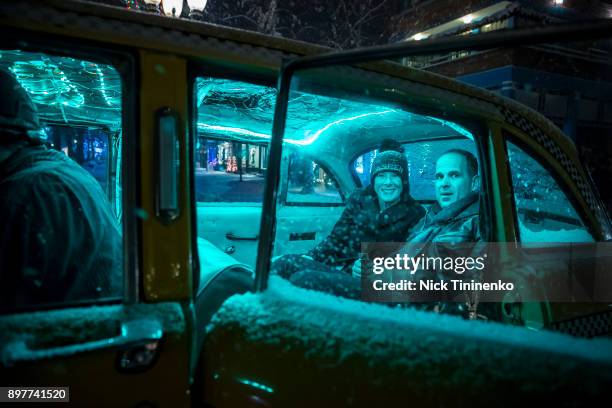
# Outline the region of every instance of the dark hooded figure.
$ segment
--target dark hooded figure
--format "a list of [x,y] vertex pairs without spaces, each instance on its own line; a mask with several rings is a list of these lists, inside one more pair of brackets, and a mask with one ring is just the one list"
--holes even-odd
[[[324,291],[328,285],[323,280],[332,279],[336,283],[337,276],[321,275],[320,279],[314,277],[317,272],[328,274],[342,269],[350,279],[350,268],[359,257],[362,243],[389,242],[404,242],[409,235],[412,227],[424,216],[424,209],[409,195],[408,170],[407,160],[400,144],[392,140],[384,140],[372,164],[371,181],[369,186],[355,190],[349,198],[345,209],[329,235],[306,255],[284,255],[273,264],[273,270],[281,276],[291,280],[295,285],[312,287]],[[350,285],[359,285],[358,279]],[[358,292],[350,296],[358,296]],[[311,286],[316,281],[318,285]]]
[[122,249],[119,229],[106,197],[97,181],[88,173],[63,153],[48,148],[40,141],[41,128],[35,106],[27,93],[9,72],[0,69],[0,193],[0,309],[15,309],[27,306],[63,302],[91,300],[120,296],[122,286],[121,257]]

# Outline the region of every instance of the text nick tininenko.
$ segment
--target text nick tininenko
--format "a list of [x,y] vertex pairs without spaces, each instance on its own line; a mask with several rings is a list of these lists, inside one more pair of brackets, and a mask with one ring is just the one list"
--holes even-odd
[[[466,272],[481,272],[485,267],[486,254],[478,257],[430,257],[423,254],[413,257],[406,254],[397,254],[393,257],[378,257],[373,259],[372,272],[376,275],[380,275],[387,271],[406,271],[413,275],[418,271],[426,272],[431,271],[451,271],[460,276]],[[494,282],[483,282],[473,279],[468,282],[460,279],[437,280],[429,279],[411,280],[402,279],[392,282],[385,282],[381,280],[373,280],[372,285],[374,290],[379,291],[389,290],[394,291],[491,291],[511,291],[515,288],[513,283],[500,281]]]
[[514,284],[510,282],[503,282],[500,280],[496,282],[478,282],[474,280],[467,282],[456,279],[452,279],[448,281],[437,281],[429,279],[427,280],[412,281],[403,279],[397,282],[384,282],[381,280],[376,280],[372,283],[374,290],[379,291],[443,291],[506,291],[510,291],[514,290]]

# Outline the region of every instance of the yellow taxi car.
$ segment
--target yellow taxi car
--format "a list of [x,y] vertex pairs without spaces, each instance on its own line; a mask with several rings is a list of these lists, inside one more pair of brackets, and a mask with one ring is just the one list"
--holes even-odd
[[[115,296],[3,306],[0,318],[0,387],[69,387],[69,400],[78,406],[429,406],[561,401],[569,405],[587,405],[611,396],[612,352],[610,340],[579,338],[609,336],[612,327],[611,294],[606,272],[612,225],[571,140],[539,113],[493,93],[446,78],[379,59],[465,48],[478,49],[503,46],[499,34],[418,45],[299,59],[280,69],[284,60],[328,52],[324,48],[248,32],[84,2],[54,1],[0,4],[0,68],[10,71],[35,103],[44,129],[46,145],[71,157],[98,181],[122,229],[121,271],[112,271],[123,290]],[[502,270],[515,268],[511,247],[523,246],[527,252],[544,248],[548,259],[587,247],[588,257],[568,258],[559,273],[598,291],[574,298],[545,296],[496,302],[494,323],[349,299],[296,286],[270,273],[272,261],[285,254],[304,254],[330,234],[354,190],[368,185],[372,163],[382,140],[392,138],[404,147],[410,167],[411,196],[426,208],[434,203],[435,160],[447,149],[464,149],[477,156],[480,175],[480,226],[485,241],[506,244],[497,262]],[[580,30],[567,28],[508,36],[510,45],[566,39]],[[600,36],[611,26],[599,22],[583,35]]]

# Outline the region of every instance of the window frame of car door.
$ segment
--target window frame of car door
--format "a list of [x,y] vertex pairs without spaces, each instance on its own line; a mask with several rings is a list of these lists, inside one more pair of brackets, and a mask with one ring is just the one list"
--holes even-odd
[[[547,161],[555,160],[547,151],[543,154],[527,142],[525,137],[520,137],[520,132],[504,128],[502,131],[503,148],[506,167],[508,177],[507,181],[509,190],[512,196],[513,227],[517,242],[522,242],[519,224],[519,218],[513,181],[512,182],[513,169],[509,159],[508,147],[508,143],[511,143],[519,149],[531,159],[541,166],[554,181],[576,213],[583,225],[586,232],[597,242],[602,240],[602,232],[590,219],[586,213],[585,208],[568,185],[567,180],[561,177],[561,173],[543,163]],[[569,179],[569,174],[565,176]]]
[[[473,137],[474,149],[478,157],[479,173],[481,185],[479,201],[480,207],[480,231],[482,239],[487,242],[495,241],[494,237],[498,236],[497,226],[493,198],[494,191],[492,181],[490,152],[493,141],[492,137],[496,124],[484,115],[466,111],[442,114],[442,109],[437,107],[425,106],[415,102],[404,103],[405,107],[413,109],[420,114],[436,117],[442,117],[446,120],[456,124],[467,130]],[[431,138],[425,137],[412,140],[401,144],[409,144],[434,140],[463,139],[459,136],[440,138]],[[348,170],[351,178],[358,188],[359,185],[351,165],[360,154],[356,154],[347,164]],[[280,189],[286,189],[288,180],[283,180],[283,174],[281,170],[279,183],[281,184]],[[285,191],[281,190],[278,199],[285,198]],[[283,171],[288,166],[286,162],[282,165]],[[453,90],[447,90],[450,94]],[[373,150],[369,149],[364,152]]]
[[[607,19],[594,22],[581,22],[536,29],[530,28],[496,31],[472,36],[446,37],[399,43],[382,46],[330,53],[326,55],[300,58],[289,62],[282,67],[278,87],[269,157],[270,167],[276,167],[281,160],[282,142],[285,128],[292,78],[297,70],[342,64],[351,65],[373,61],[439,53],[460,50],[483,50],[503,46],[508,47],[562,41],[577,41],[608,36],[612,26],[612,22]],[[274,233],[275,203],[274,191],[278,180],[277,168],[273,168],[267,180],[265,189],[260,232],[261,236],[258,250],[259,256],[256,265],[255,289],[259,292],[267,288]]]
[[[127,215],[137,213],[140,186],[138,149],[139,141],[136,121],[132,119],[138,117],[137,88],[136,90],[138,64],[135,50],[125,46],[113,45],[112,50],[102,45],[78,39],[68,38],[58,35],[49,35],[42,38],[29,31],[18,29],[7,29],[11,36],[0,29],[0,33],[4,39],[1,48],[6,50],[15,49],[23,51],[77,59],[110,65],[116,70],[121,79],[121,128],[122,134],[121,153],[122,157],[121,170],[122,195],[121,199],[122,211],[120,222],[122,233],[122,261],[123,292],[121,298],[102,300],[88,300],[40,305],[34,305],[18,310],[19,313],[118,304],[128,305],[138,303],[141,299],[141,288],[140,279],[142,270],[140,252],[141,246],[138,219]],[[17,310],[9,310],[7,314],[16,314]],[[111,142],[108,149],[112,148]]]
[[[276,89],[277,73],[270,69],[269,73],[261,72],[256,72],[252,69],[236,67],[228,69],[228,67],[216,64],[212,62],[189,59],[187,63],[187,91],[189,96],[187,108],[188,112],[188,155],[189,159],[188,170],[190,177],[189,193],[192,198],[189,203],[191,214],[191,245],[193,249],[192,266],[193,294],[194,300],[198,292],[200,283],[201,265],[197,242],[198,235],[197,231],[197,212],[195,167],[197,128],[198,107],[197,94],[195,85],[198,78],[209,77],[265,86]],[[264,184],[268,184],[268,176],[270,169],[269,153],[271,137],[267,144],[268,148],[266,175]],[[261,205],[263,209],[263,198]]]

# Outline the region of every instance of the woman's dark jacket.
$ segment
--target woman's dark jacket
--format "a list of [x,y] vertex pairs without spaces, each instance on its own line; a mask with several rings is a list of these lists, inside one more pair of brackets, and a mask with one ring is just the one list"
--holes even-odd
[[317,245],[308,255],[317,261],[332,266],[347,266],[351,264],[359,257],[362,243],[389,242],[404,242],[411,232],[411,228],[422,218],[425,212],[422,206],[418,203],[408,194],[403,194],[401,201],[381,212],[376,194],[371,185],[354,191],[347,201],[346,207],[329,236]]

